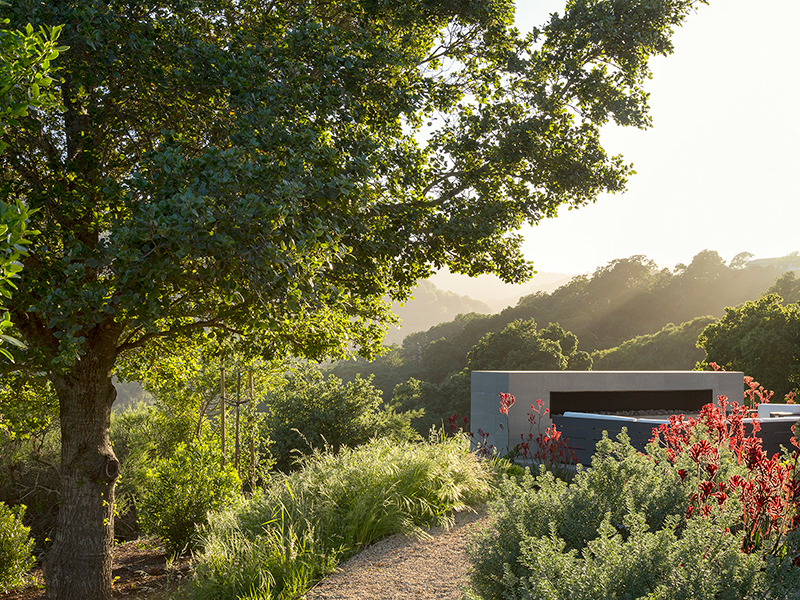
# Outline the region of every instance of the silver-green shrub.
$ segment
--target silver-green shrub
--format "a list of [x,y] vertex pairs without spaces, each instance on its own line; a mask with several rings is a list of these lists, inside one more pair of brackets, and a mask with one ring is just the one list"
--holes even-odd
[[606,437],[599,443],[590,469],[580,470],[569,486],[543,470],[536,479],[528,473],[520,479],[505,479],[492,506],[496,524],[476,536],[467,551],[472,563],[469,598],[476,600],[580,600],[754,599],[800,597],[800,569],[792,566],[790,561],[741,552],[737,529],[742,507],[731,497],[729,510],[712,512],[709,518],[686,519],[688,499],[674,471],[652,456],[635,451],[624,434],[615,443]]

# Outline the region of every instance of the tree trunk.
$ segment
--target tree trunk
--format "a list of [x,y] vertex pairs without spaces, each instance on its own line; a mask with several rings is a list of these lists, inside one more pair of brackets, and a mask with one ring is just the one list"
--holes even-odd
[[111,382],[110,371],[114,363],[114,353],[88,349],[87,353],[80,358],[69,374],[55,374],[51,376],[59,399],[61,435],[61,497],[57,524],[52,547],[45,560],[44,568],[48,597],[52,600],[110,600],[112,591],[112,562],[114,485],[119,473],[119,463],[112,450],[109,436],[111,407],[116,397],[116,391]]

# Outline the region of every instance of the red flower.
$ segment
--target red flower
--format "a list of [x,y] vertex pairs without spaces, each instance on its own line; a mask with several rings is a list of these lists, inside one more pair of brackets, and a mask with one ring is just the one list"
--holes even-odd
[[515,403],[515,398],[512,394],[504,393],[500,394],[501,405],[499,410],[503,415],[508,415],[508,411],[511,406]]

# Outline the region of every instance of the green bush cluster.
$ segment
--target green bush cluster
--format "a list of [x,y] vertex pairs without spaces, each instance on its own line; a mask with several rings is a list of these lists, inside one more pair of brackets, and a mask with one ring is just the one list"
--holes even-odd
[[399,440],[411,438],[414,434],[410,425],[411,413],[399,413],[382,408],[383,401],[379,391],[367,380],[357,377],[353,382],[345,383],[333,376],[325,377],[315,368],[301,368],[296,372],[288,374],[267,400],[267,413],[264,425],[270,433],[273,444],[271,448],[278,469],[285,472],[291,470],[300,456],[308,454],[314,449],[329,447],[335,451],[342,447],[353,447],[366,442],[373,437],[389,436]]
[[414,532],[425,526],[449,522],[452,512],[483,501],[491,491],[489,466],[470,453],[467,437],[461,435],[452,437],[437,436],[428,442],[397,442],[387,439],[374,440],[356,449],[343,448],[338,454],[316,451],[302,461],[302,469],[274,480],[272,485],[237,507],[214,516],[203,534],[203,551],[196,572],[195,600],[256,599],[260,600],[293,598],[303,593],[313,581],[333,569],[339,561],[375,540],[400,532]]
[[13,508],[9,507],[4,503],[0,501],[0,592],[5,593],[14,587],[24,583],[24,576],[33,565],[34,561],[32,553],[34,542],[30,537],[30,528],[23,526],[22,521],[25,511],[25,505],[20,505]]
[[[521,478],[503,480],[491,510],[495,518],[495,526],[477,535],[467,550],[472,563],[470,600],[531,599],[543,600],[648,599],[738,599],[795,598],[800,596],[800,569],[792,566],[790,558],[781,559],[761,553],[746,553],[741,551],[741,505],[732,497],[726,510],[713,511],[709,518],[686,518],[689,501],[675,470],[676,465],[667,465],[661,448],[651,444],[646,455],[635,451],[624,432],[615,442],[606,437],[599,443],[590,469],[580,470],[569,485],[542,469],[537,478],[528,473]],[[729,464],[723,468],[732,474],[738,467]]]
[[191,443],[179,443],[175,448],[171,457],[160,461],[147,474],[147,487],[139,506],[140,523],[145,532],[160,536],[169,554],[179,554],[197,547],[197,527],[206,523],[208,512],[222,510],[237,500],[241,486],[240,478],[232,465],[221,466],[219,454],[208,441],[196,440]]

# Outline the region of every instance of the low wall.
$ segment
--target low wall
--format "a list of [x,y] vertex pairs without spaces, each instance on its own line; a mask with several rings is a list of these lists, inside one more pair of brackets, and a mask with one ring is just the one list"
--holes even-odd
[[[607,431],[610,438],[614,439],[625,428],[633,446],[640,451],[644,451],[645,447],[652,437],[654,428],[668,421],[656,419],[641,419],[582,413],[567,412],[563,415],[553,416],[553,421],[573,451],[578,463],[586,465],[591,464],[591,458],[595,451],[596,444],[602,437],[603,431]],[[767,454],[771,456],[780,451],[781,445],[790,448],[789,440],[793,434],[791,428],[798,420],[798,416],[760,419],[760,430],[757,434],[762,440],[762,446]],[[747,436],[752,433],[752,419],[743,419]]]

